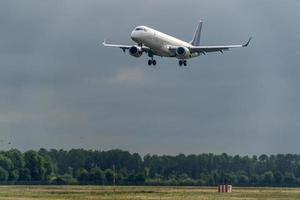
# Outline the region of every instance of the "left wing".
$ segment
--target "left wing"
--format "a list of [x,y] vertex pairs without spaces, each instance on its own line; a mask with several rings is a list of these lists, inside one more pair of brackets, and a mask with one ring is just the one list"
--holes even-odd
[[189,49],[192,53],[195,52],[202,53],[206,54],[204,53],[217,52],[222,52],[228,50],[232,48],[236,48],[247,47],[249,44],[252,38],[250,37],[248,41],[246,41],[248,42],[242,45],[235,45],[219,46],[196,46],[188,47]]

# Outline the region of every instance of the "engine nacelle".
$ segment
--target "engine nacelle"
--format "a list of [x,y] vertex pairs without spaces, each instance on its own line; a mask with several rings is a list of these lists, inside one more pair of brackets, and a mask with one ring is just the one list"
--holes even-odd
[[142,48],[137,46],[133,46],[129,48],[129,52],[131,56],[137,57],[141,57],[143,52]]
[[184,47],[178,47],[176,50],[176,57],[179,58],[183,59],[186,58],[190,58],[191,56],[191,54],[188,48]]

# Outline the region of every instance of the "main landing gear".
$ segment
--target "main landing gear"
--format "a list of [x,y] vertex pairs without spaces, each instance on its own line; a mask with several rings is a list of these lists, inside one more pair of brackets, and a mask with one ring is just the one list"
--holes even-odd
[[183,66],[181,65],[187,66],[187,61],[185,60],[179,60],[179,66]]
[[153,56],[152,58],[148,60],[148,65],[151,66],[151,65],[155,66],[157,64],[156,60],[153,59]]

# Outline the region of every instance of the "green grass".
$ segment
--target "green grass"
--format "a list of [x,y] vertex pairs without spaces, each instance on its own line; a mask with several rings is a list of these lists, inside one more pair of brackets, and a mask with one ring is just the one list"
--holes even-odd
[[233,188],[233,193],[218,193],[217,188],[195,187],[126,187],[128,186],[114,188],[106,186],[105,187],[99,186],[0,186],[0,200],[27,200],[31,199],[48,200],[64,200],[62,199],[71,200],[218,200],[253,200],[257,199],[262,200],[289,200],[300,199],[300,189],[261,188]]

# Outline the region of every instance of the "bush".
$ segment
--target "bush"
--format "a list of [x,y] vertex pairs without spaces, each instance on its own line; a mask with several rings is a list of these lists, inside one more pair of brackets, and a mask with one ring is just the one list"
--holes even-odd
[[106,171],[105,169],[105,175],[106,183],[109,184],[113,184],[114,174],[112,170],[111,169],[107,169]]
[[178,185],[178,181],[174,178],[170,178],[172,179],[167,179],[169,180],[165,181],[165,185],[170,186],[174,186]]
[[88,182],[89,180],[89,174],[87,170],[82,168],[78,170],[76,174],[77,179],[82,182]]
[[73,177],[73,176],[69,174],[64,174],[66,175],[59,176],[51,181],[51,184],[62,185],[73,185],[78,183],[78,181],[74,178]]
[[143,173],[139,173],[135,175],[134,178],[134,183],[137,184],[144,184],[145,182],[145,175]]
[[92,183],[103,184],[105,182],[105,178],[103,173],[101,169],[99,168],[95,168],[91,169],[91,170],[89,174],[89,177],[90,181],[94,182]]
[[242,186],[248,185],[249,181],[249,180],[248,176],[244,175],[239,175],[238,178],[238,184]]
[[190,178],[186,178],[182,180],[179,180],[179,185],[186,186],[195,186],[197,182],[194,180]]

